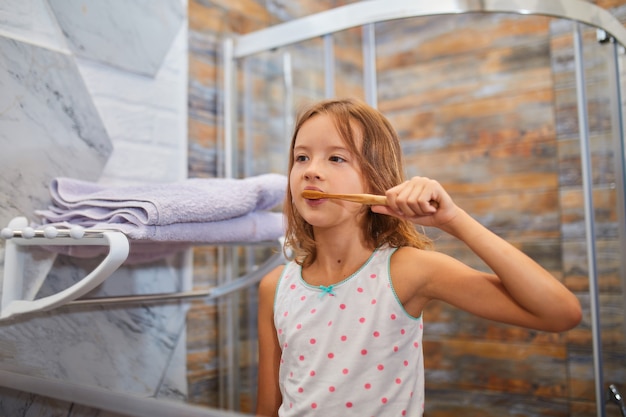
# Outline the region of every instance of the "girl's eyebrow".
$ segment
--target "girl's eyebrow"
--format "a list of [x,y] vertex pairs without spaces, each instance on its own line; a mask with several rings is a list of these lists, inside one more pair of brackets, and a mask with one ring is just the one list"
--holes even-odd
[[[342,151],[350,153],[352,152],[346,147],[342,146],[331,146],[326,149],[332,151],[330,152]],[[296,151],[306,151],[310,149],[310,147],[309,146],[301,145],[296,145],[293,150]]]

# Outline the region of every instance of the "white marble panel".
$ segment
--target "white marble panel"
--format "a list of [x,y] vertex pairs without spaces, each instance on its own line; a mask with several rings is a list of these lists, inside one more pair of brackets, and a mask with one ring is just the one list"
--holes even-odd
[[[49,181],[58,175],[102,182],[132,183],[147,180],[144,173],[155,174],[153,161],[158,160],[158,178],[176,180],[186,177],[186,25],[177,26],[169,40],[157,33],[141,38],[164,48],[161,68],[156,67],[153,77],[95,62],[94,57],[79,59],[59,40],[54,19],[46,21],[45,16],[53,15],[45,0],[0,0],[0,148],[0,190],[7,197],[0,200],[0,222],[5,224],[16,215],[30,215],[33,210],[47,206]],[[106,307],[68,307],[0,323],[0,369],[146,396],[182,398],[186,395],[185,360],[185,307],[173,302],[148,305],[126,305]],[[157,1],[99,0],[92,2],[73,0],[64,3],[93,7],[80,13],[108,8],[99,18],[107,19],[106,14],[116,10],[124,24],[132,24],[132,30],[108,33],[100,32],[96,23],[88,23],[85,45],[107,52],[137,48],[131,52],[146,62],[144,47],[133,42],[133,31],[154,30],[155,23],[143,24],[129,16],[141,10],[153,18],[160,13],[159,32],[184,15],[186,0]],[[180,265],[157,263],[149,267],[121,268],[95,291],[94,296],[176,291],[184,286]],[[32,247],[33,263],[29,262],[26,295],[41,297],[55,293],[82,278],[97,260],[81,260],[59,256],[45,281],[45,275],[55,256]],[[41,401],[45,410],[51,403],[31,395],[21,395],[12,408],[5,409],[7,397],[0,390],[0,410],[22,410],[25,416],[37,411],[27,406]],[[117,163],[106,165],[113,153],[116,161],[129,161],[124,154],[129,145],[137,156],[154,153],[154,158],[137,158],[131,167]],[[68,415],[83,415],[75,405]],[[0,240],[0,264],[4,256]],[[43,21],[41,29],[32,21]],[[93,32],[100,44],[88,35]]]
[[[111,142],[71,55],[0,36],[0,131],[0,166],[2,170],[0,185],[4,198],[0,200],[0,227],[5,227],[14,216],[25,216],[34,221],[33,210],[48,206],[49,198],[48,185],[55,176],[67,176],[88,179],[98,179],[112,150]],[[29,279],[25,283],[28,297],[38,289],[54,258],[53,254],[34,250],[29,255]],[[0,281],[3,280],[3,267],[0,267]],[[3,253],[4,242],[0,240],[0,249]]]
[[187,28],[185,23],[181,28],[165,58],[162,67],[154,77],[146,77],[109,67],[94,61],[78,58],[77,63],[86,85],[111,137],[115,141],[116,151],[111,155],[100,182],[107,183],[114,183],[120,180],[130,179],[134,182],[165,182],[185,179],[187,174]]
[[16,215],[32,216],[33,210],[46,206],[49,200],[47,187],[55,176],[69,176],[89,180],[98,178],[112,150],[112,144],[74,62],[72,56],[6,38],[0,37],[0,137],[2,175],[0,179],[0,188],[6,198],[0,204],[0,224],[6,225],[10,219]]
[[56,19],[48,7],[46,0],[0,0],[0,36],[8,37],[20,41],[35,44],[53,50],[57,50],[69,52],[67,42],[56,22]]
[[102,62],[116,67],[146,75],[154,75],[161,66],[163,60],[182,24],[185,19],[186,13],[181,0],[49,0],[50,6],[54,12],[61,27],[76,55]]
[[[185,307],[176,303],[144,305],[84,306],[66,307],[21,318],[8,322],[0,322],[0,368],[17,373],[80,384],[144,396],[156,396],[164,375],[170,364],[172,353],[178,345],[185,322]],[[115,273],[95,295],[114,295],[135,293],[178,291],[181,287],[179,274],[164,262],[149,269],[141,268],[122,268]],[[60,257],[55,264],[38,297],[58,292],[80,279],[98,261],[82,260]],[[182,396],[185,392],[185,388],[179,385],[178,390]]]

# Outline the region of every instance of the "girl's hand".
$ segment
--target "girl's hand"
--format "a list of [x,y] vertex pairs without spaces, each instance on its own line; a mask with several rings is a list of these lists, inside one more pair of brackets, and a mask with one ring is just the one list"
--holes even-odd
[[452,221],[458,214],[460,210],[454,203],[442,186],[437,181],[424,177],[415,177],[386,191],[388,206],[372,206],[371,210],[376,213],[393,216],[410,221],[415,224],[424,226],[441,227]]

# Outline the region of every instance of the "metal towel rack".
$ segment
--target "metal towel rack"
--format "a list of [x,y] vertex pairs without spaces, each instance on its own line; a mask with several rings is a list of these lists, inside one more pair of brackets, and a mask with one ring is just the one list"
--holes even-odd
[[[16,217],[1,232],[2,238],[6,239],[4,269],[4,275],[0,308],[0,320],[5,320],[16,316],[34,312],[54,309],[84,295],[98,286],[107,278],[127,259],[129,251],[129,243],[127,238],[123,233],[115,231],[88,230],[78,227],[67,229],[58,229],[51,227],[40,230],[35,230],[29,226],[26,217]],[[64,290],[49,296],[34,300],[23,300],[24,263],[25,259],[23,246],[41,246],[45,245],[100,245],[109,247],[109,252],[99,265],[83,279]]]
[[[37,231],[29,226],[26,217],[16,217],[0,233],[0,237],[6,240],[4,274],[0,307],[0,321],[14,318],[19,315],[49,310],[60,307],[120,304],[142,302],[171,301],[197,298],[214,299],[258,283],[270,271],[286,261],[282,250],[284,238],[269,242],[256,242],[252,244],[278,245],[280,250],[251,272],[224,284],[210,289],[192,291],[106,297],[80,298],[98,286],[122,265],[129,255],[129,242],[127,237],[120,231],[87,229],[77,226],[67,229],[59,229],[49,226]],[[23,246],[49,246],[51,245],[65,246],[72,245],[95,245],[108,246],[109,250],[107,255],[97,267],[83,279],[66,289],[55,294],[35,300],[23,300],[23,288],[25,255]],[[228,243],[228,245],[250,245],[250,242]]]

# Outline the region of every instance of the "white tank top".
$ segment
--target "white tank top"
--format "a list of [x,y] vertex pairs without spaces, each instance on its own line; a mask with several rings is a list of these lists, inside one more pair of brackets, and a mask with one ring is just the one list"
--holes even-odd
[[294,262],[287,263],[277,286],[274,307],[274,322],[282,352],[279,374],[282,402],[278,416],[356,416],[360,417],[377,416],[422,416],[424,407],[424,382],[422,341],[423,319],[410,316],[404,309],[394,291],[390,277],[390,260],[395,248],[382,247],[374,251],[366,263],[355,274],[330,287],[308,285],[303,279],[300,266]]

